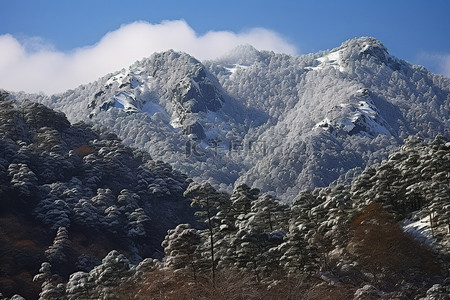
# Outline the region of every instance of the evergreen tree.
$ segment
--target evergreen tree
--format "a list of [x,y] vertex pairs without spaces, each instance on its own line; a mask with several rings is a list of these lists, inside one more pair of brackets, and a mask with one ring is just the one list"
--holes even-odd
[[203,185],[193,182],[188,187],[184,193],[185,197],[192,199],[192,205],[200,208],[195,214],[200,221],[206,223],[208,232],[211,274],[213,281],[215,280],[216,267],[215,254],[215,247],[214,234],[220,224],[220,223],[215,217],[221,202],[228,196],[224,193],[217,192],[208,182]]
[[58,276],[52,274],[51,269],[51,264],[47,262],[43,262],[39,271],[40,273],[36,275],[33,279],[33,281],[41,283],[42,290],[39,296],[39,300],[65,300],[65,292],[63,283],[56,284]]
[[184,269],[188,269],[192,272],[194,280],[196,280],[198,272],[203,268],[204,264],[202,260],[200,247],[201,241],[201,237],[198,231],[194,229],[188,224],[180,224],[175,229],[169,230],[162,244],[164,248],[164,265],[175,270]]

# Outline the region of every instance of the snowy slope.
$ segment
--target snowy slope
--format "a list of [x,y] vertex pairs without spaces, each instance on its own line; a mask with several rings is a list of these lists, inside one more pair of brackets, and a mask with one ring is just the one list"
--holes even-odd
[[[222,63],[212,63],[212,67],[225,89],[233,96],[270,114],[270,119],[255,136],[264,141],[270,153],[264,160],[253,160],[253,166],[241,176],[238,182],[252,183],[261,189],[274,191],[288,199],[296,195],[301,188],[312,188],[316,186],[325,186],[350,169],[364,166],[368,162],[374,162],[387,155],[405,137],[412,134],[418,134],[424,137],[431,137],[438,134],[449,135],[449,98],[450,82],[448,78],[432,74],[420,67],[414,66],[389,55],[385,46],[374,38],[360,38],[345,42],[339,47],[333,50],[305,56],[293,57],[275,54],[261,55],[259,60],[248,68],[230,76],[220,70]],[[242,82],[251,82],[246,88],[242,88]]]

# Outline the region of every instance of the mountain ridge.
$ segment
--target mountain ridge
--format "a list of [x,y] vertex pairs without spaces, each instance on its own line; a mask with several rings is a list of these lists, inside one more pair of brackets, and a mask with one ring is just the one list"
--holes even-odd
[[[230,191],[235,183],[246,182],[265,191],[273,191],[284,199],[292,198],[301,189],[327,185],[349,170],[381,159],[405,137],[414,134],[431,137],[436,133],[449,136],[448,108],[450,79],[429,73],[422,67],[414,66],[390,55],[384,45],[374,38],[363,37],[347,41],[332,50],[297,56],[258,51],[250,46],[241,46],[222,58],[202,63],[187,54],[170,51],[155,54],[134,64],[129,68],[106,76],[95,82],[59,95],[45,96],[17,95],[18,99],[29,98],[65,112],[71,121],[85,121],[110,128],[131,145],[145,149],[153,156],[168,162],[198,181],[209,181],[217,187]],[[326,153],[326,143],[335,144],[334,153]],[[301,153],[296,149],[306,149],[307,153]],[[324,164],[329,164],[328,170],[321,168]]]

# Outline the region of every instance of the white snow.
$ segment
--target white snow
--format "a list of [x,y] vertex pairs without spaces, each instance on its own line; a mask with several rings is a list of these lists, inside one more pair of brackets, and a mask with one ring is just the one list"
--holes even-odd
[[111,85],[118,82],[119,86],[125,83],[130,83],[132,89],[142,86],[142,82],[146,82],[146,80],[145,80],[147,76],[143,75],[143,70],[141,67],[140,69],[136,69],[132,71],[130,70],[122,70],[120,73],[113,76],[106,82],[106,86]]
[[227,150],[226,133],[232,130],[227,122],[220,113],[214,112],[207,110],[206,117],[208,121],[205,125],[205,130],[206,140],[212,140],[216,141],[221,140],[220,146],[224,146],[222,147]]
[[142,106],[142,111],[145,112],[151,116],[157,113],[165,113],[164,109],[159,105],[153,102],[149,101]]
[[333,63],[339,61],[340,53],[340,51],[334,51],[336,52],[332,52],[327,55],[324,56],[317,59],[319,61],[322,63]]
[[310,70],[318,70],[323,69],[323,66],[321,65],[314,67],[305,67],[305,69]]
[[[124,69],[115,75],[111,76],[107,81],[105,85],[107,87],[117,83],[118,86],[125,85],[130,88],[123,89],[114,96],[113,97],[115,107],[129,111],[140,111],[145,112],[149,115],[152,116],[158,113],[161,113],[166,116],[168,115],[161,106],[157,104],[158,100],[152,92],[158,89],[158,81],[152,76],[147,74],[145,68],[141,67],[136,67],[126,70]],[[145,94],[145,98],[141,97]]]
[[120,83],[124,77],[125,78],[128,74],[129,73],[124,70],[121,71],[121,72],[111,77],[106,83],[106,85],[110,85],[114,83],[114,82],[118,82]]
[[170,117],[171,122],[170,120],[170,126],[172,126],[172,128],[180,128],[182,127],[181,120],[180,121],[179,116],[177,116],[175,112],[174,112],[171,118]]
[[366,121],[368,121],[366,124],[369,128],[373,134],[381,134],[389,136],[391,135],[388,129],[375,120],[377,119],[375,118],[379,117],[378,113],[375,110],[375,109],[372,105],[365,101],[359,101],[358,111],[362,116],[366,116]]
[[340,72],[344,72],[345,68],[343,67],[342,62],[340,57],[341,53],[341,50],[333,52],[331,52],[324,56],[315,59],[321,63],[317,66],[313,67],[307,67],[304,69],[313,70],[318,70],[323,69],[327,67],[332,67],[340,71]]
[[403,230],[408,233],[412,235],[415,239],[422,243],[429,244],[427,245],[432,245],[435,241],[435,240],[432,235],[432,231],[430,227],[430,221],[428,216],[425,217],[417,221],[405,220],[403,224]]
[[329,126],[331,123],[331,121],[327,118],[324,119],[315,125],[314,128],[322,128],[323,130],[327,130]]
[[137,110],[136,106],[132,104],[134,101],[134,97],[128,93],[124,92],[120,92],[114,97],[115,103],[115,107],[122,108],[126,110]]
[[191,79],[191,82],[199,93],[200,93],[201,96],[202,94],[202,92],[199,85],[195,80]]
[[369,104],[365,101],[359,101],[359,105],[358,109],[362,114],[367,116],[371,118],[375,118],[377,116],[377,112],[372,108],[370,104]]
[[134,74],[139,75],[140,75],[145,72],[145,68],[143,67],[134,67],[136,68],[132,68],[131,70]]
[[370,44],[366,42],[364,43],[363,44],[363,48],[362,46],[361,52],[363,52],[370,48]]
[[131,87],[134,88],[135,88],[141,85],[141,83],[137,78],[133,76],[130,80]]
[[367,114],[363,112],[359,111],[357,112],[356,112],[350,117],[342,121],[343,129],[348,132],[350,132],[355,126],[355,121],[356,123],[359,119],[364,120],[364,127],[369,130],[366,131],[372,135],[376,135],[380,134],[389,136],[391,135],[388,129],[382,125],[380,124]]
[[210,126],[206,126],[206,132],[205,130],[206,139],[209,140],[220,140],[219,133],[219,129],[218,131],[217,125],[223,123],[223,121],[217,113],[215,112],[207,111],[206,116],[209,122],[210,122]]
[[376,110],[376,108],[370,103],[366,101],[359,101],[357,105],[347,104],[340,104],[341,107],[346,107],[353,106],[355,110],[353,114],[343,119],[341,123],[343,130],[349,132],[355,128],[355,123],[359,120],[363,120],[364,126],[371,135],[376,135],[380,134],[384,135],[391,136],[390,132],[386,127],[382,125],[383,121]]
[[244,70],[248,68],[249,67],[244,65],[238,64],[234,64],[230,65],[226,65],[224,68],[228,71],[230,72],[230,77],[232,74],[233,76],[235,72],[240,69],[244,69]]
[[354,116],[348,119],[344,119],[342,123],[343,127],[343,130],[347,131],[345,132],[350,132],[355,126],[354,122],[356,121],[359,116],[360,115],[356,114]]

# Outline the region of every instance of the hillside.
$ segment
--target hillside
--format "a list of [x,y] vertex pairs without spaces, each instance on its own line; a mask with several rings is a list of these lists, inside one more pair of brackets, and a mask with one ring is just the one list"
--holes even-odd
[[115,249],[127,254],[131,261],[138,263],[145,257],[161,258],[163,254],[161,244],[167,231],[182,222],[189,222],[195,224],[193,212],[183,194],[190,181],[185,175],[173,170],[171,166],[160,161],[154,161],[147,153],[124,146],[114,134],[96,131],[84,123],[70,124],[62,113],[56,112],[40,104],[29,102],[17,103],[7,99],[9,95],[2,93],[0,101],[0,200],[0,291],[7,295],[16,291],[29,299],[36,298],[39,288],[31,281],[43,261],[51,262],[54,271],[65,277],[76,270],[91,270],[110,251]]
[[[180,224],[168,231],[162,243],[165,255],[161,260],[146,258],[138,264],[131,262],[127,255],[114,250],[110,252],[94,268],[73,273],[68,277],[60,274],[52,262],[44,261],[34,280],[42,285],[41,299],[300,299],[332,299],[419,299],[424,300],[447,299],[450,291],[449,273],[450,221],[448,173],[450,169],[450,142],[439,137],[428,143],[412,137],[387,160],[367,168],[349,184],[300,192],[292,203],[287,205],[272,197],[246,185],[240,185],[230,194],[217,191],[208,184],[191,183],[184,193],[197,208],[196,217],[207,225],[203,230],[189,224]],[[58,249],[63,243],[56,242],[46,251]]]

